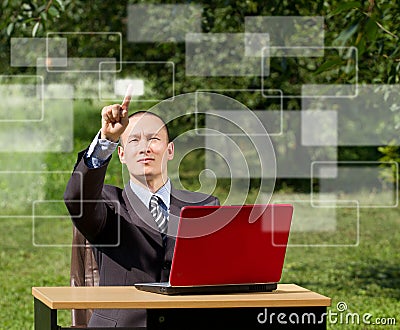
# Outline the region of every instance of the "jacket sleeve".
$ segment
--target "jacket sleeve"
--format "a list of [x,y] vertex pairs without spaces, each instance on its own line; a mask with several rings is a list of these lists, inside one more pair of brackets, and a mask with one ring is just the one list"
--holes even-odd
[[107,215],[107,209],[106,204],[102,198],[102,193],[104,184],[104,180],[108,164],[108,162],[104,165],[95,169],[90,168],[85,164],[84,159],[85,150],[78,155],[78,160],[67,186],[64,195],[64,200],[73,222],[80,232],[92,243],[106,225]]

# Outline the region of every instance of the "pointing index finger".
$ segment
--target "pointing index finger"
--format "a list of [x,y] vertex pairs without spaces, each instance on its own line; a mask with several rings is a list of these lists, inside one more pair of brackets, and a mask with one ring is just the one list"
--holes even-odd
[[121,105],[121,108],[125,110],[128,110],[131,99],[132,94],[133,90],[133,85],[131,84],[129,84],[127,88],[125,96],[123,101]]

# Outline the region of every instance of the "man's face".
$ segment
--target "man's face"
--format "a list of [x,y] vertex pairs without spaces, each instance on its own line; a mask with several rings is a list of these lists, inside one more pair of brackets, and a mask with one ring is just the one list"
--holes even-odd
[[130,118],[128,126],[122,135],[121,140],[123,147],[119,147],[118,152],[121,162],[126,164],[130,175],[131,179],[139,181],[143,183],[150,180],[157,182],[165,182],[167,178],[167,162],[173,158],[174,152],[174,146],[172,142],[168,142],[167,132],[162,121],[158,118],[150,114],[139,114]]

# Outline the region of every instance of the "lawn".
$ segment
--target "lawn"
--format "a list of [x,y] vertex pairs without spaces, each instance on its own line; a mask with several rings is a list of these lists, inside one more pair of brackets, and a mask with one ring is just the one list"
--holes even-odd
[[[0,235],[0,329],[33,329],[33,300],[31,293],[31,286],[69,286],[70,247],[66,246],[71,240],[71,226],[61,202],[63,190],[75,160],[75,153],[86,145],[98,129],[98,107],[83,102],[75,104],[74,152],[68,153],[3,154],[2,165],[3,171],[0,186],[0,220],[2,224]],[[396,208],[361,208],[358,220],[353,208],[344,208],[337,211],[335,227],[329,231],[296,231],[291,234],[282,279],[282,283],[295,283],[333,298],[330,313],[337,313],[338,317],[328,320],[328,329],[391,329],[400,328],[400,253],[400,211]],[[397,326],[357,325],[342,324],[339,317],[348,312],[357,313],[361,317],[367,313],[372,314],[371,323],[377,318],[397,318]],[[106,181],[122,186],[120,166],[115,156]],[[68,326],[70,321],[69,311],[60,311],[59,316],[61,325]],[[338,303],[345,303],[348,307],[342,314],[338,310]],[[31,170],[22,175],[23,180],[17,180],[16,171]],[[276,193],[274,198],[282,200],[289,197]],[[224,192],[217,190],[218,197],[224,198]],[[56,213],[53,224],[48,216]],[[35,223],[31,220],[35,213]],[[353,196],[347,199],[357,199]]]

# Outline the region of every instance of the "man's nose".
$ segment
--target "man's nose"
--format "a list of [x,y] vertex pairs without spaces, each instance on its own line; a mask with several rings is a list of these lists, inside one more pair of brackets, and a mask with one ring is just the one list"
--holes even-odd
[[141,153],[148,153],[150,150],[150,141],[148,141],[145,139],[140,139],[139,144],[139,149]]

